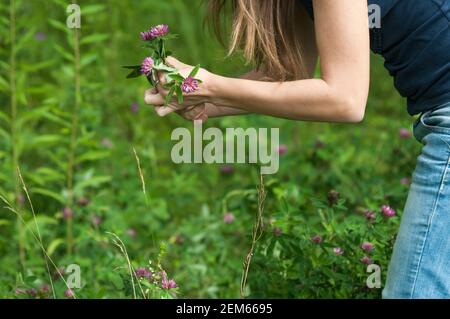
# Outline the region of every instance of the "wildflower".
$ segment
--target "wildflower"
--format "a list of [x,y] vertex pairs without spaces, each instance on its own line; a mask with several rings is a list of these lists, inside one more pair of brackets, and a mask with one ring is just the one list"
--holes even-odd
[[126,232],[129,237],[134,238],[136,237],[137,233],[135,229],[131,228],[126,231]]
[[235,218],[235,216],[231,213],[226,213],[224,216],[223,220],[225,224],[230,224],[234,222]]
[[183,82],[181,86],[182,91],[187,94],[194,92],[197,90],[198,90],[199,84],[198,80],[192,77],[187,77]]
[[163,271],[162,275],[162,279],[161,284],[162,288],[165,289],[169,290],[170,289],[174,289],[178,287],[176,283],[173,279],[168,279],[167,276],[166,272]]
[[114,146],[113,142],[109,139],[107,138],[103,138],[101,142],[101,145],[106,148],[108,149],[112,149]]
[[74,298],[75,295],[72,289],[71,290],[70,288],[66,290],[64,294],[66,298]]
[[179,245],[183,245],[185,241],[185,237],[184,236],[179,234],[180,235],[176,235],[174,240],[175,244]]
[[17,199],[16,200],[19,206],[23,206],[25,203],[25,196],[24,198],[23,194],[19,193],[17,196]]
[[280,237],[283,233],[282,229],[278,227],[275,227],[273,230],[273,235],[276,237]]
[[15,294],[18,295],[28,294],[26,293],[28,292],[24,289],[20,288],[16,288],[15,290]]
[[82,197],[83,198],[79,198],[77,202],[78,205],[81,206],[87,206],[90,202],[88,198]]
[[39,292],[42,294],[48,294],[50,291],[50,286],[48,284],[44,284],[40,287]]
[[384,204],[381,208],[381,211],[382,215],[388,218],[394,217],[396,215],[396,211],[389,206],[385,205]]
[[340,197],[340,193],[335,190],[331,190],[328,194],[327,198],[328,198],[329,205],[331,206],[336,205]]
[[65,275],[65,267],[60,267],[52,273],[52,279],[56,281],[60,279],[61,279],[61,277]]
[[26,290],[26,293],[31,297],[36,297],[37,295],[37,290],[35,288],[31,288],[31,289]]
[[366,265],[370,265],[374,263],[373,262],[371,258],[367,256],[365,256],[361,258],[360,261],[362,263]]
[[288,149],[287,145],[283,144],[281,145],[279,145],[278,150],[279,155],[285,155],[287,153]]
[[372,243],[368,242],[364,242],[361,246],[361,250],[362,249],[368,252],[372,251],[374,249],[374,245]]
[[158,37],[162,37],[168,34],[169,32],[169,26],[166,24],[162,24],[152,27],[149,32],[149,33],[152,39],[154,39]]
[[136,277],[138,278],[151,279],[152,275],[151,271],[148,268],[144,267],[140,267],[135,270]]
[[408,186],[411,184],[411,180],[409,178],[405,177],[401,179],[400,182],[401,185]]
[[63,210],[63,218],[67,220],[72,219],[73,217],[73,210],[69,207],[65,207]]
[[149,76],[151,73],[153,68],[154,62],[152,58],[150,57],[146,57],[142,63],[141,66],[141,73],[147,75],[145,76]]
[[313,243],[317,244],[321,244],[323,241],[323,239],[320,235],[316,235],[312,237],[311,240]]
[[319,139],[315,142],[315,148],[317,149],[321,149],[326,147],[325,143]]
[[101,225],[102,221],[102,218],[99,216],[95,216],[97,215],[93,216],[91,221],[92,221],[93,226],[97,227]]
[[47,35],[43,32],[37,32],[34,37],[35,40],[38,41],[45,41],[47,39]]
[[220,173],[223,175],[230,175],[234,173],[234,167],[231,165],[222,165],[220,169]]
[[132,113],[137,113],[139,109],[139,104],[135,102],[131,104],[130,108]]
[[372,211],[369,211],[369,210],[364,213],[366,219],[370,221],[374,221],[376,218],[376,213]]
[[412,136],[410,130],[406,128],[401,128],[399,131],[399,136],[404,139],[407,139],[411,137]]
[[147,41],[149,41],[153,39],[151,35],[150,31],[143,31],[145,32],[141,32],[140,35],[142,39],[142,40]]
[[342,248],[340,247],[335,247],[334,249],[333,247],[333,252],[336,256],[340,256],[343,255],[344,252]]

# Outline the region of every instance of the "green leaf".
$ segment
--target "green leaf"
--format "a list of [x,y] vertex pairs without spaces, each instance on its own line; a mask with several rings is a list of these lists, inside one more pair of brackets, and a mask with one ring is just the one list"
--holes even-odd
[[7,220],[4,219],[0,219],[0,226],[7,226],[11,224],[11,222]]
[[88,53],[90,54],[83,55],[80,62],[81,67],[85,67],[97,60],[98,56],[97,53]]
[[107,40],[110,36],[107,34],[94,34],[84,37],[80,40],[80,44],[83,45],[102,42]]
[[195,78],[195,77],[199,71],[201,67],[200,64],[195,67],[194,68],[189,75],[189,77]]
[[140,69],[142,67],[139,65],[133,65],[129,66],[122,66],[122,68],[129,69],[134,69],[132,70],[136,69]]
[[47,253],[50,257],[53,254],[60,245],[64,244],[65,241],[63,239],[59,238],[55,239],[48,245],[47,249]]
[[177,73],[170,73],[166,75],[167,81],[169,82],[173,81],[182,82],[185,80],[184,77]]
[[183,94],[182,90],[180,86],[176,86],[175,89],[176,87],[176,94],[177,96],[178,104],[182,104],[184,100]]
[[168,66],[163,63],[158,63],[153,66],[153,69],[160,71],[172,73],[177,73],[178,71],[178,70],[172,67]]
[[58,20],[50,19],[48,21],[51,26],[59,30],[64,32],[65,33],[69,33],[70,31],[70,30],[67,26],[67,25]]
[[110,152],[106,151],[89,151],[77,157],[75,163],[78,164],[87,161],[95,161],[109,156],[110,154]]
[[176,85],[172,87],[169,92],[165,99],[165,103],[163,104],[168,105],[172,99],[174,94],[177,87]]
[[139,77],[143,75],[141,71],[138,69],[134,69],[136,70],[131,71],[127,76],[126,78],[128,79],[135,78]]
[[74,56],[70,53],[64,48],[61,46],[57,44],[54,44],[54,47],[57,52],[63,57],[68,60],[68,61],[73,62],[75,61]]
[[32,194],[37,194],[45,196],[56,200],[63,205],[65,204],[65,198],[61,195],[55,192],[51,191],[47,189],[41,188],[32,188],[31,191]]
[[99,13],[105,9],[105,6],[100,4],[94,4],[90,5],[83,5],[82,8],[81,14],[83,15],[87,15]]
[[103,184],[108,183],[112,180],[112,176],[96,176],[85,180],[78,182],[74,188],[74,192],[80,194],[85,189],[89,187],[92,187],[97,188]]

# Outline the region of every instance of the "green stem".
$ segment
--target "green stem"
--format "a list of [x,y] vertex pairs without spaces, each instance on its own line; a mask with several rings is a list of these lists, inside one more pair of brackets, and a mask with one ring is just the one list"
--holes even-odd
[[[10,39],[11,43],[10,48],[10,87],[11,121],[11,138],[12,166],[14,186],[14,192],[16,205],[20,205],[20,191],[19,178],[17,170],[19,166],[19,154],[17,148],[17,100],[16,77],[16,50],[15,46],[16,40],[16,18],[15,13],[16,9],[15,0],[10,0]],[[23,226],[19,218],[17,220],[17,225],[19,240],[18,239],[19,247],[19,261],[23,269],[25,268],[25,253],[24,230]]]
[[[81,95],[80,54],[79,33],[79,29],[74,29],[74,56],[75,64],[74,62],[75,73],[74,79],[75,91],[75,103],[72,117],[71,134],[68,163],[67,176],[68,205],[71,209],[74,203],[73,187],[74,181],[75,159],[77,139],[79,119],[79,114],[81,102]],[[67,218],[67,228],[66,232],[67,240],[67,252],[70,256],[73,252],[74,243],[73,232],[73,218]]]

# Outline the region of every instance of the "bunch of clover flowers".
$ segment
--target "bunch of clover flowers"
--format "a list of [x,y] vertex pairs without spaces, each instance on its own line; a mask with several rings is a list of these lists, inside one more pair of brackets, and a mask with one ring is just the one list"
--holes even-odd
[[144,48],[151,49],[151,55],[146,57],[140,65],[126,66],[124,68],[133,70],[126,78],[136,78],[144,75],[152,86],[156,88],[158,81],[158,76],[157,72],[164,74],[166,81],[163,87],[169,91],[165,99],[165,105],[169,104],[175,94],[180,105],[184,102],[183,94],[189,94],[197,91],[201,81],[195,77],[200,69],[200,65],[197,65],[186,78],[181,75],[178,70],[167,64],[166,59],[172,53],[166,50],[165,42],[178,36],[169,33],[169,26],[165,24],[161,24],[150,28],[149,30],[140,33],[141,38],[145,43]]

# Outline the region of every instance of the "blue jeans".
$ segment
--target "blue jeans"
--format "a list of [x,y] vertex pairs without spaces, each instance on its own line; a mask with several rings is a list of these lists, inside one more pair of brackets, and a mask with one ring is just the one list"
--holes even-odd
[[450,298],[450,102],[425,113],[414,123],[414,137],[424,145],[422,152],[417,161],[417,165],[396,241],[392,258],[389,266],[387,280],[383,294],[383,298],[419,299],[424,298]]

